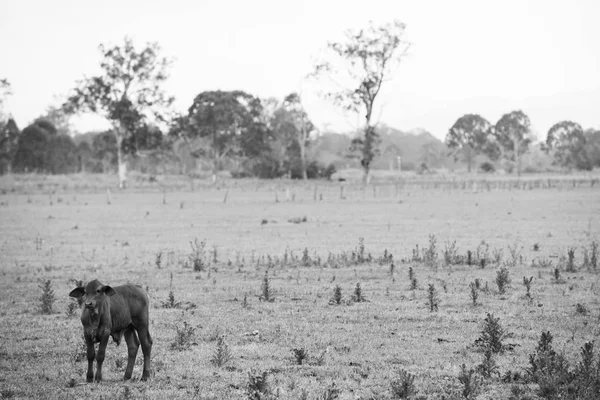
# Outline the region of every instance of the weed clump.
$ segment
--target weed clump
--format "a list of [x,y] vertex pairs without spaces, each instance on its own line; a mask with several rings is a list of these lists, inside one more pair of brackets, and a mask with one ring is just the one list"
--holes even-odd
[[270,302],[274,302],[275,299],[273,289],[271,288],[270,279],[268,275],[268,271],[266,271],[261,285],[261,296],[258,298],[262,301]]
[[217,340],[217,347],[213,355],[210,360],[211,364],[217,367],[221,367],[228,363],[232,356],[229,347],[225,341],[224,336],[220,335]]
[[340,285],[336,285],[333,291],[333,295],[331,299],[329,300],[329,304],[333,304],[338,305],[342,304],[343,297],[342,296],[342,289]]
[[167,300],[162,303],[162,307],[165,308],[178,308],[181,306],[181,302],[176,302],[174,292],[171,290],[168,295]]
[[430,312],[438,311],[438,307],[440,302],[438,294],[435,288],[434,284],[429,284],[428,289],[428,304]]
[[501,267],[497,272],[495,280],[496,283],[500,294],[504,294],[506,290],[506,288],[510,283],[509,270],[505,267]]
[[308,352],[305,348],[293,348],[292,351],[293,354],[296,362],[296,364],[301,365],[307,360],[309,355]]
[[270,395],[270,388],[267,381],[268,375],[268,371],[258,372],[250,371],[248,374],[248,380],[246,388],[247,396],[247,400],[261,400],[268,399]]
[[466,365],[462,363],[461,370],[459,373],[458,379],[462,387],[461,394],[463,398],[468,399],[474,399],[477,394],[479,390],[479,380],[474,369],[467,369]]
[[360,283],[357,283],[351,298],[352,298],[352,301],[357,302],[364,302],[367,300],[366,299],[362,292],[362,287],[361,289]]
[[532,299],[531,292],[531,284],[533,279],[533,275],[529,278],[523,277],[523,283],[526,288],[526,298],[530,300]]
[[175,338],[171,345],[171,349],[181,351],[188,350],[190,346],[194,344],[193,340],[195,336],[196,327],[191,326],[187,321],[183,321],[183,325],[175,324],[176,334]]
[[43,284],[39,285],[39,288],[42,289],[42,294],[39,299],[40,303],[40,307],[42,314],[53,314],[53,306],[56,300],[53,289],[52,290],[52,285],[50,280],[46,280]]
[[433,268],[437,266],[438,255],[437,252],[437,240],[435,235],[429,235],[429,247],[425,250],[423,260],[425,264],[429,267]]
[[415,376],[411,374],[404,370],[400,370],[397,377],[391,380],[390,384],[391,388],[391,395],[392,399],[407,399],[411,397],[416,395],[417,391],[414,382]]
[[470,296],[472,303],[473,306],[476,306],[479,295],[479,290],[478,286],[475,282],[471,282],[469,285],[470,292]]
[[505,347],[503,341],[511,335],[499,324],[499,318],[495,318],[493,314],[488,313],[483,323],[480,337],[476,340],[476,344],[484,350],[484,351],[489,350],[493,353],[500,353],[504,351]]

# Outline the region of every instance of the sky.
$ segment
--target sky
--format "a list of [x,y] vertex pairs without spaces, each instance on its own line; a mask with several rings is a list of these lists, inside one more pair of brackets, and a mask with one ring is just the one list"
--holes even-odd
[[[75,86],[77,80],[98,73],[100,60],[99,44],[120,44],[128,35],[140,46],[148,42],[159,42],[165,56],[175,59],[165,90],[176,98],[174,106],[179,111],[187,110],[196,95],[206,90],[244,90],[256,96],[282,98],[291,92],[302,92],[303,104],[313,122],[322,130],[351,131],[362,123],[358,117],[344,114],[318,95],[319,84],[303,79],[313,68],[316,58],[329,42],[342,40],[344,30],[366,27],[369,21],[382,23],[397,19],[407,24],[405,39],[412,43],[409,56],[404,59],[382,91],[375,115],[378,121],[402,130],[425,129],[442,140],[453,123],[463,114],[476,113],[494,123],[505,113],[521,108],[530,117],[534,133],[543,141],[551,125],[562,120],[572,120],[587,128],[600,128],[600,1],[596,0],[369,0],[306,0],[295,2],[279,0],[169,0],[107,0],[100,2],[73,0],[3,0],[0,15],[0,77],[10,80],[13,92],[3,110],[12,114],[22,129]],[[74,128],[81,132],[108,127],[99,117],[84,116],[74,120]]]

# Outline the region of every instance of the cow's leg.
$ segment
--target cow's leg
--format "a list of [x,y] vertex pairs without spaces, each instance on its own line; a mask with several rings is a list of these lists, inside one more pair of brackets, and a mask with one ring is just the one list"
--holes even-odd
[[102,379],[102,367],[105,357],[105,353],[108,341],[110,334],[107,332],[101,336],[97,354],[96,357],[97,364],[97,368],[95,376],[95,381],[99,383]]
[[152,339],[148,329],[148,325],[142,325],[137,328],[138,335],[140,340],[144,359],[143,373],[141,379],[144,381],[150,378],[151,365],[150,361],[151,357]]
[[87,352],[88,366],[86,378],[87,382],[93,382],[93,363],[95,359],[95,350],[93,340],[91,337],[85,337],[85,341],[87,346]]
[[131,378],[134,366],[140,343],[137,335],[134,329],[130,327],[126,330],[124,334],[127,345],[128,351],[128,361],[124,376],[124,379],[127,380]]

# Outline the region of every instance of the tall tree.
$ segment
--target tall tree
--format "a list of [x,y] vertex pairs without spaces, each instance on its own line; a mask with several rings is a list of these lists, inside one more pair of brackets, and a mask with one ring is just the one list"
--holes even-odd
[[548,132],[546,142],[546,149],[548,152],[553,150],[554,163],[569,169],[573,168],[583,170],[591,170],[593,166],[587,154],[587,138],[581,126],[577,123],[570,121],[563,121],[553,125]]
[[365,29],[345,31],[345,41],[340,43],[330,42],[327,47],[328,56],[336,61],[326,60],[318,63],[312,75],[316,77],[327,76],[338,83],[339,88],[325,93],[325,97],[330,99],[338,106],[347,111],[364,114],[365,124],[362,129],[363,135],[352,142],[351,151],[359,151],[364,174],[363,182],[368,183],[371,163],[378,152],[378,135],[372,122],[375,103],[384,82],[390,78],[392,74],[408,51],[411,44],[402,39],[407,25],[395,19],[393,22],[377,26],[372,23]]
[[71,115],[65,111],[65,109],[61,106],[56,106],[52,105],[47,108],[45,113],[38,118],[48,121],[55,127],[59,135],[72,135],[71,119]]
[[0,79],[0,123],[5,120],[4,111],[4,107],[6,99],[11,95],[12,95],[12,90],[10,82],[6,79]]
[[17,150],[20,131],[19,130],[16,123],[13,118],[9,118],[6,123],[0,122],[0,174],[9,173],[11,170],[12,163]]
[[586,152],[589,159],[593,167],[600,167],[600,129],[589,128],[585,131],[585,135],[587,144]]
[[47,156],[48,144],[52,138],[56,136],[56,128],[49,122],[43,119],[39,119],[25,128],[18,137],[18,143],[16,152],[13,159],[12,166],[13,171],[18,172],[48,172]]
[[301,170],[303,181],[308,179],[306,170],[307,166],[306,159],[306,147],[312,132],[316,131],[315,127],[308,117],[306,112],[303,107],[300,95],[296,93],[292,93],[285,97],[283,105],[284,110],[287,111],[291,123],[294,129],[293,137],[299,148],[300,152],[300,160]]
[[103,57],[100,66],[103,74],[80,81],[73,94],[64,105],[65,110],[72,112],[88,111],[102,115],[112,123],[117,149],[119,187],[124,187],[126,182],[127,163],[126,156],[128,148],[124,145],[133,134],[145,124],[151,122],[164,122],[167,110],[174,98],[167,97],[161,85],[167,80],[170,61],[166,58],[160,56],[160,46],[156,43],[148,43],[140,50],[136,49],[130,37],[125,39],[123,44],[110,47],[103,45],[99,47]]
[[497,144],[503,158],[510,160],[515,162],[518,176],[521,176],[521,156],[528,150],[529,146],[533,139],[530,126],[530,119],[522,110],[517,110],[503,115],[495,125],[494,134],[495,143]]
[[455,162],[460,154],[467,163],[468,172],[471,173],[473,160],[476,155],[483,152],[488,144],[488,138],[492,133],[492,126],[488,121],[479,115],[475,114],[466,114],[459,118],[450,129],[446,136],[445,142],[448,148],[453,150]]
[[243,159],[257,157],[264,151],[268,149],[268,131],[263,121],[262,107],[260,99],[242,91],[207,91],[199,94],[194,100],[188,111],[188,115],[179,119],[171,133],[184,138],[189,144],[195,156],[205,158],[210,162],[213,181],[216,181],[216,174],[225,158],[236,156]]

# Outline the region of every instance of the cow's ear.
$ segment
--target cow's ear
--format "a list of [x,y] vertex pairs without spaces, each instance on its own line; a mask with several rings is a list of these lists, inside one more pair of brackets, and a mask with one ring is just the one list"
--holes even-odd
[[69,295],[70,297],[79,298],[85,295],[85,289],[82,287],[78,287],[74,289],[69,293]]
[[116,293],[112,287],[108,286],[103,286],[103,291],[106,295],[111,296],[115,295]]

